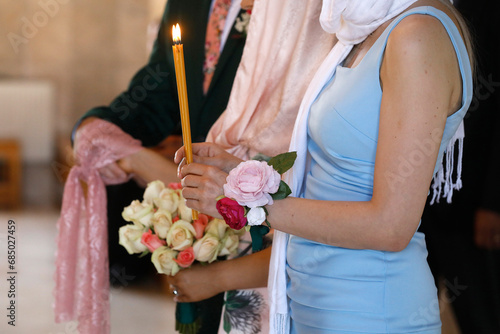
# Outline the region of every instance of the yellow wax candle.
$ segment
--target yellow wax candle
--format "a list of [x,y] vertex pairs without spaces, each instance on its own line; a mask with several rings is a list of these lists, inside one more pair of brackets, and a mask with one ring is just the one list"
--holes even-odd
[[[172,27],[173,45],[173,52],[175,69],[178,92],[183,140],[185,151],[186,160],[187,164],[193,163],[192,150],[191,135],[189,115],[189,111],[187,94],[184,59],[183,46],[181,42],[181,32],[178,24]],[[197,211],[193,210],[193,219],[198,219],[198,215]]]

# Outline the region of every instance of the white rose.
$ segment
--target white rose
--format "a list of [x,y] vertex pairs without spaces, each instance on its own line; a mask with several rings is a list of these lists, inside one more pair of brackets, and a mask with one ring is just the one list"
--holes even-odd
[[232,254],[236,252],[239,244],[239,235],[236,234],[233,229],[228,229],[226,232],[224,237],[221,242],[222,246],[222,248],[220,252],[219,253],[220,256],[228,255]]
[[172,217],[170,212],[160,209],[154,213],[152,220],[152,222],[154,229],[155,233],[157,234],[159,238],[163,239],[167,239],[167,234],[169,230],[172,225]]
[[119,232],[119,244],[125,248],[129,254],[141,253],[148,250],[146,246],[141,243],[141,238],[143,233],[147,231],[145,227],[133,224],[128,224],[120,227]]
[[177,211],[180,199],[179,200],[179,195],[177,191],[173,189],[169,188],[165,188],[159,193],[157,197],[153,199],[155,206],[163,210],[168,211],[173,214]]
[[160,196],[161,191],[165,189],[165,184],[161,181],[157,180],[152,182],[148,183],[147,187],[145,190],[143,197],[145,202],[151,205],[153,205],[153,203],[154,199]]
[[238,32],[243,33],[243,32],[246,33],[248,32],[248,27],[250,19],[250,14],[247,13],[247,12],[240,14],[240,17],[237,17],[235,25],[235,28]]
[[178,220],[172,225],[167,234],[167,244],[175,250],[180,251],[184,250],[192,245],[193,243],[194,236],[196,232],[192,224],[182,220]]
[[206,233],[208,233],[212,234],[216,236],[220,239],[223,239],[228,228],[228,226],[225,222],[224,220],[218,219],[213,219],[213,220],[209,222],[205,229]]
[[193,248],[195,255],[195,259],[201,262],[212,262],[216,259],[218,255],[218,251],[220,247],[220,240],[215,235],[207,234],[198,240],[194,243]]
[[151,227],[152,223],[151,218],[152,220],[153,214],[153,206],[146,203],[142,203],[137,200],[133,200],[129,206],[125,207],[122,213],[122,216],[125,221],[132,222],[136,224],[141,224],[147,227]]
[[246,217],[247,217],[248,225],[253,226],[257,225],[261,225],[266,219],[266,215],[265,210],[261,207],[254,207],[249,210]]
[[181,219],[189,222],[192,221],[192,209],[188,208],[186,205],[186,201],[182,196],[179,201],[178,208],[178,214],[180,218]]
[[178,264],[173,260],[177,257],[177,252],[165,246],[161,246],[156,249],[151,256],[151,260],[155,267],[158,272],[163,274],[170,275],[175,275],[180,269]]

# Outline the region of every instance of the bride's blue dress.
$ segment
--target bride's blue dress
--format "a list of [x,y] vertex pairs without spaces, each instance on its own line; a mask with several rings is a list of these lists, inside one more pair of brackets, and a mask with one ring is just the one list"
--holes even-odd
[[[440,333],[441,322],[436,287],[426,261],[427,252],[423,233],[416,232],[407,247],[401,252],[347,249],[325,245],[295,236],[290,237],[287,250],[288,293],[292,333],[408,333],[433,334]],[[446,29],[456,50],[463,82],[462,108],[447,119],[436,168],[440,164],[444,149],[464,116],[472,97],[472,77],[467,51],[456,27],[447,15],[432,7],[419,7],[402,14],[393,21],[355,68],[338,67],[336,74],[325,87],[312,106],[308,123],[308,147],[311,157],[310,170],[305,179],[305,198],[335,201],[369,201],[372,195],[374,167],[382,92],[379,81],[379,71],[388,36],[396,25],[406,16],[414,14],[426,14],[437,18]],[[422,152],[414,154],[425,154],[425,145],[433,145],[433,141],[422,144]]]

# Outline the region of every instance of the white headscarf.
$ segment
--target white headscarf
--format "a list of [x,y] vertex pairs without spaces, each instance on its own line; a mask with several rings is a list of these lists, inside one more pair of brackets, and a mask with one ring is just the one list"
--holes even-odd
[[[307,136],[307,121],[310,108],[319,93],[326,83],[335,73],[336,68],[346,57],[355,45],[362,41],[382,24],[400,14],[417,0],[324,0],[320,17],[320,23],[324,30],[337,36],[339,41],[328,55],[316,73],[306,92],[301,104],[293,132],[289,151],[298,151],[298,156],[293,168],[286,176],[287,182],[291,186],[294,196],[301,195],[306,168]],[[270,292],[270,332],[282,334],[290,332],[286,288],[286,247],[288,235],[279,231],[275,231],[273,242],[273,249],[271,259],[268,285]],[[293,8],[286,8],[286,10],[293,10]]]

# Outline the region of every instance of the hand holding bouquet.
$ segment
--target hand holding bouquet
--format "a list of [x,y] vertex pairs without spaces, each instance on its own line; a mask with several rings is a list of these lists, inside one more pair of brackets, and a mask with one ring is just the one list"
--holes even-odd
[[[188,268],[196,261],[203,263],[211,263],[219,257],[234,254],[237,250],[241,233],[232,229],[223,221],[200,213],[197,220],[192,220],[192,210],[186,206],[179,183],[172,183],[166,187],[162,181],[154,181],[149,183],[144,193],[142,202],[136,199],[122,211],[122,215],[125,220],[132,223],[122,226],[119,231],[119,243],[131,254],[151,255],[151,259],[158,273],[174,276],[181,269]],[[200,325],[196,303],[177,303],[176,318],[176,330],[184,334],[197,333]]]

